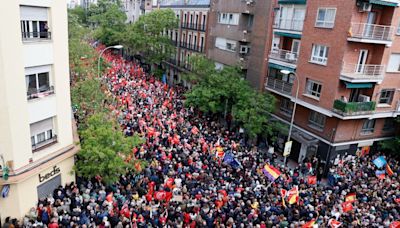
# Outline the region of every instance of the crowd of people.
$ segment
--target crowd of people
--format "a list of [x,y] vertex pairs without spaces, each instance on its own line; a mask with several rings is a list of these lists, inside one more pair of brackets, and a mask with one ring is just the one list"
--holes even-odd
[[[133,149],[135,158],[149,161],[140,173],[121,176],[118,182],[110,186],[103,185],[100,180],[83,180],[56,188],[53,195],[39,201],[37,207],[32,209],[22,222],[24,227],[207,227],[260,227],[388,227],[400,219],[399,163],[393,159],[385,157],[393,172],[382,177],[376,175],[377,168],[372,161],[377,155],[349,156],[338,158],[329,172],[336,177],[328,184],[313,180],[316,168],[315,163],[306,161],[293,170],[277,164],[277,158],[245,143],[242,134],[230,131],[213,119],[184,106],[183,87],[170,87],[143,71],[139,65],[111,52],[107,52],[104,56],[111,66],[103,76],[108,88],[107,94],[114,100],[109,106],[110,110],[117,119],[127,137],[136,133],[145,137],[145,143]],[[262,171],[266,163],[280,171],[279,177],[272,182]],[[298,190],[294,200],[290,199],[281,190],[293,191]],[[224,158],[228,154],[234,159],[236,165],[227,162]],[[17,226],[9,221],[8,227]],[[97,46],[98,51],[105,47]]]

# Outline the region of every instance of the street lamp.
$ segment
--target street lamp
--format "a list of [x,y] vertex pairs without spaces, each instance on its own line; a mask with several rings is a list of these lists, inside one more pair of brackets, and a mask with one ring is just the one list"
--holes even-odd
[[100,79],[100,61],[101,57],[106,50],[114,48],[115,49],[121,49],[124,47],[121,45],[113,45],[115,46],[111,46],[107,47],[101,51],[99,56],[98,59],[98,79]]
[[[292,113],[290,125],[288,134],[287,143],[289,143],[291,136],[294,120],[296,109],[298,96],[299,90],[299,80],[297,74],[288,70],[281,70],[280,72],[283,74],[288,75],[286,76],[290,77],[290,74],[294,75],[294,76],[297,81],[297,86],[296,95],[293,108],[293,112]],[[289,154],[288,153],[285,157],[284,155],[284,165],[286,165],[287,156],[289,156],[290,152],[291,148],[290,147]]]

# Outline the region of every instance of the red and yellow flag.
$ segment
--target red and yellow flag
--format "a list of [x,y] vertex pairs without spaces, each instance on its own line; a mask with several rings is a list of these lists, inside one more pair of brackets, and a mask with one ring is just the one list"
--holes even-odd
[[345,198],[345,202],[350,202],[351,203],[356,201],[356,193],[351,193],[347,194]]
[[280,191],[282,199],[282,204],[285,208],[286,206],[285,201],[286,193],[287,195],[287,190],[283,189],[280,190]]
[[386,171],[389,176],[392,176],[394,173],[389,165],[390,164],[386,164]]
[[288,196],[288,200],[289,204],[294,204],[298,202],[299,198],[299,193],[298,186],[294,186],[291,190],[289,190],[287,194]]
[[312,228],[314,225],[316,221],[315,219],[313,220],[312,220],[304,224],[301,228]]

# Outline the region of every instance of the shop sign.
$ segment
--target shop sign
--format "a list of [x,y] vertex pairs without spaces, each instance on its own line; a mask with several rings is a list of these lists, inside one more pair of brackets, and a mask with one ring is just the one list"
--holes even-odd
[[53,170],[48,173],[44,175],[39,174],[39,181],[40,183],[45,181],[58,174],[59,172],[60,174],[60,168],[56,166],[55,167],[54,165]]

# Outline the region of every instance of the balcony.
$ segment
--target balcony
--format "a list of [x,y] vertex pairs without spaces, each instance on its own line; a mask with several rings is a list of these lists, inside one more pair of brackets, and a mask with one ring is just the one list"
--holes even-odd
[[33,144],[32,145],[32,152],[38,152],[38,151],[50,146],[56,143],[57,143],[57,135],[53,135],[52,137],[43,141]]
[[334,111],[340,114],[345,116],[360,115],[371,114],[374,110],[375,112],[376,103],[374,102],[345,102],[341,100],[335,100],[334,103],[333,107]]
[[301,33],[303,29],[304,21],[305,20],[293,19],[278,19],[274,26],[275,29],[284,30],[289,32],[293,31],[297,33]]
[[51,40],[51,32],[22,32],[22,40],[25,41],[32,41],[47,40]]
[[349,33],[348,41],[365,43],[384,44],[388,46],[390,46],[392,42],[394,36],[395,28],[392,26],[381,25],[362,23],[352,23],[350,28]]
[[54,88],[55,87],[51,86],[44,89],[38,90],[31,91],[33,90],[27,92],[27,99],[30,100],[41,98],[54,94]]
[[189,23],[181,23],[181,28],[193,30],[204,31],[206,30],[206,28],[205,24]]
[[269,77],[267,79],[266,87],[267,89],[271,89],[280,93],[282,93],[287,95],[291,95],[292,93],[292,88],[293,84],[277,79],[276,79]]
[[182,42],[181,42],[179,46],[182,48],[183,48],[197,52],[202,52],[204,51],[204,47],[202,46],[195,45],[190,43]]
[[269,57],[271,57],[269,58],[276,61],[270,61],[276,64],[287,66],[292,68],[296,68],[298,57],[298,53],[296,53],[286,50],[280,49],[271,50]]
[[375,65],[367,64],[363,65],[359,64],[352,64],[344,63],[342,69],[340,79],[346,81],[355,83],[368,82],[374,82],[381,83],[384,77],[385,66],[383,65]]

